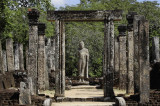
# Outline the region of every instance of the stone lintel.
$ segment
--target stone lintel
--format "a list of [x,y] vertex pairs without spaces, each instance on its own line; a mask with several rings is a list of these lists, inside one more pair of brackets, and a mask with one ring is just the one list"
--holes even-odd
[[39,23],[38,26],[38,35],[45,35],[46,24],[44,23]]
[[108,19],[109,16],[112,16],[112,18],[114,21],[118,21],[122,19],[122,15],[123,11],[121,10],[108,10],[104,11],[47,11],[47,17],[48,21],[62,20],[67,21],[105,21],[103,20]]

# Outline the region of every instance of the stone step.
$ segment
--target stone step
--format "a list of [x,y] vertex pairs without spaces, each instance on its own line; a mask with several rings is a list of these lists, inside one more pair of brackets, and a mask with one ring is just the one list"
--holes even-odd
[[59,102],[61,103],[56,102],[51,104],[53,105],[51,106],[112,106],[116,103],[114,102]]
[[[77,98],[63,97],[57,97],[56,100],[56,102],[104,102],[104,98],[103,97],[99,97],[87,98]],[[109,100],[105,100],[105,102],[115,102],[115,100],[113,100],[107,99]]]
[[99,87],[99,85],[95,86],[87,85],[81,85],[77,86],[72,86],[71,89],[95,89]]

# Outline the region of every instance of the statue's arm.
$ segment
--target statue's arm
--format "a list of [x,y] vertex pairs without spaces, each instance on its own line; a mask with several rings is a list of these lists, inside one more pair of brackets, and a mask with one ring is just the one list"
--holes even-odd
[[87,63],[89,60],[89,51],[87,49]]
[[78,69],[80,72],[81,68],[81,55],[79,51],[78,53],[79,58],[78,65]]

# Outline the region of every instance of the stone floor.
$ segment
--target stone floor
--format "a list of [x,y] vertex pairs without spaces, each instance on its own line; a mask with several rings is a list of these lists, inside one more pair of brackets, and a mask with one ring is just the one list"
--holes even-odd
[[[84,85],[82,86],[72,86],[72,89],[70,90],[66,90],[65,93],[65,97],[72,98],[88,98],[103,97],[103,89],[96,89],[97,86]],[[53,101],[52,106],[113,106],[114,102],[91,102],[87,101],[85,102],[54,102]],[[50,91],[48,90],[46,91],[45,91],[39,93],[43,93],[50,96],[50,97],[54,97],[55,90],[54,92],[54,90]],[[119,89],[114,89],[115,95],[120,94],[125,94],[125,91],[117,90]]]
[[[103,89],[96,89],[96,86],[84,85],[82,86],[72,86],[72,89],[70,90],[66,90],[65,93],[65,97],[76,98],[84,98],[99,97],[103,97]],[[53,90],[51,91],[47,90],[40,93],[43,93],[50,96],[50,97],[54,97],[54,95],[55,91]],[[117,97],[117,94],[125,94],[125,91],[120,90],[116,89],[114,89],[115,94]]]

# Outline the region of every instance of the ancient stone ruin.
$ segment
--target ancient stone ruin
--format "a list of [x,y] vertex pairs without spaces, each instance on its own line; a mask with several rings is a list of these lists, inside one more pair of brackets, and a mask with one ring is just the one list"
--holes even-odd
[[[118,28],[119,35],[115,37],[115,27],[114,22],[122,20],[122,10],[94,11],[48,11],[48,21],[51,21],[55,23],[55,33],[54,37],[49,38],[45,38],[45,30],[46,26],[45,23],[40,23],[38,19],[40,15],[38,10],[34,9],[30,9],[27,14],[28,14],[29,24],[29,42],[27,47],[23,47],[23,44],[19,44],[18,42],[14,42],[10,37],[6,41],[6,50],[2,50],[2,44],[0,41],[0,68],[1,72],[0,76],[0,106],[32,105],[40,106],[43,105],[48,106],[54,102],[87,101],[100,101],[107,102],[111,101],[115,104],[121,106],[126,106],[133,105],[135,106],[142,105],[146,106],[155,104],[160,105],[160,95],[159,91],[152,89],[160,89],[159,83],[156,79],[160,79],[159,64],[159,37],[152,37],[152,48],[153,49],[149,50],[149,23],[144,16],[139,15],[134,12],[129,12],[126,17],[128,24],[126,25],[119,25]],[[79,68],[79,70],[83,71],[80,76],[80,81],[86,80],[89,84],[94,81],[100,83],[103,90],[103,97],[99,98],[70,98],[65,95],[66,89],[70,89],[68,85],[72,86],[73,79],[67,79],[65,73],[65,22],[71,22],[69,21],[89,22],[87,21],[100,22],[104,22],[104,37],[103,60],[103,79],[93,79],[88,77],[88,60],[86,60],[85,63],[86,68]],[[55,88],[54,99],[45,94],[39,92],[51,89],[52,91],[54,86]],[[124,94],[115,95],[114,87],[116,86],[120,90],[124,91]],[[83,44],[85,43],[81,42],[82,49],[87,59],[89,59],[88,49],[83,50]],[[80,61],[79,65],[83,64]],[[125,97],[125,94],[130,95]]]

